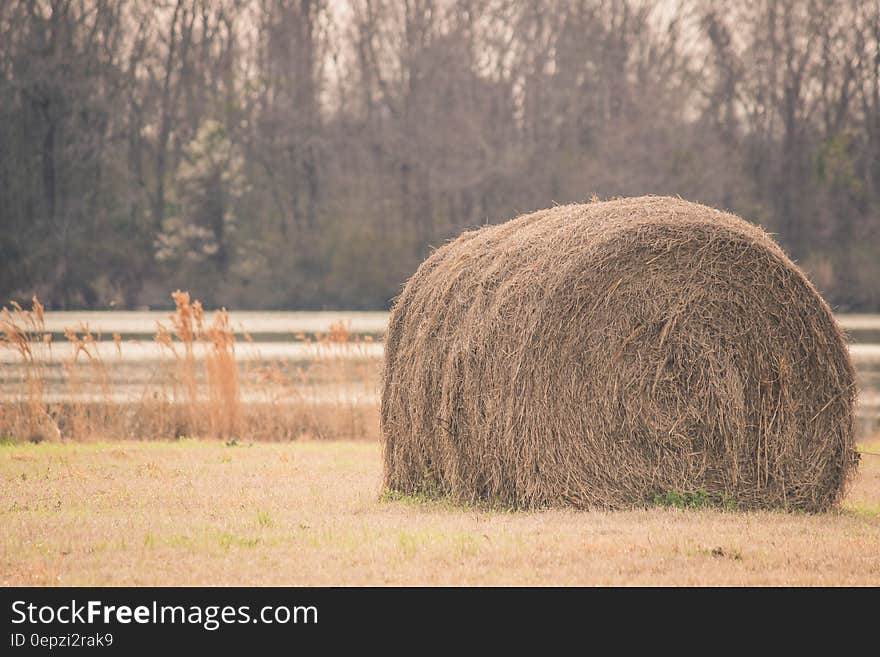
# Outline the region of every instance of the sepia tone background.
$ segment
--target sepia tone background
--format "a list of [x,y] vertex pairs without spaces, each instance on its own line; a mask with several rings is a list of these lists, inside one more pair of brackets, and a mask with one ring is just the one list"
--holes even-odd
[[710,1],[564,0],[533,2],[502,0],[165,0],[149,3],[114,0],[2,0],[0,9],[0,298],[24,301],[37,293],[50,309],[168,308],[170,289],[188,289],[207,306],[247,309],[383,309],[429,250],[463,230],[556,203],[648,193],[672,194],[737,212],[771,230],[839,312],[880,311],[880,7],[874,2],[815,0]]

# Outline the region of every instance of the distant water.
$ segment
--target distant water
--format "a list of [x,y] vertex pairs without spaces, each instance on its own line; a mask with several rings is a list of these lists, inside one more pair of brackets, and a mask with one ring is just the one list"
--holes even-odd
[[[241,360],[278,359],[306,360],[320,356],[322,347],[306,343],[330,331],[333,326],[342,325],[355,336],[381,337],[385,332],[389,316],[387,312],[336,311],[329,312],[241,311],[229,313],[232,327],[240,337],[236,346],[236,354]],[[70,312],[46,312],[46,331],[54,336],[48,356],[54,359],[66,360],[71,355],[71,346],[63,336],[65,328],[78,330],[86,326],[91,332],[102,336],[99,352],[104,359],[119,358],[136,361],[150,361],[162,358],[162,350],[152,341],[159,323],[170,329],[169,311],[122,311]],[[851,342],[851,355],[856,363],[880,364],[880,314],[837,315]],[[356,357],[380,357],[382,353],[381,343],[362,343],[357,350],[344,350]],[[17,354],[0,349],[0,362],[17,361]],[[113,334],[118,334],[123,341],[121,355],[113,342]],[[209,322],[214,312],[206,312]]]
[[[266,335],[295,339],[296,334],[303,333],[311,334],[328,332],[332,325],[342,323],[353,333],[370,334],[380,334],[384,332],[388,321],[389,312],[333,311],[327,312],[269,311],[233,311],[228,314],[235,332],[246,332],[252,335]],[[59,334],[66,328],[76,328],[82,325],[88,325],[92,332],[100,331],[108,338],[115,332],[124,337],[131,335],[146,335],[155,333],[157,324],[161,323],[170,328],[170,311],[124,311],[72,312],[58,311],[45,313],[46,328],[49,332]],[[205,316],[209,321],[213,316],[213,311],[208,311]]]
[[[276,361],[307,362],[330,356],[358,359],[380,359],[383,352],[381,337],[386,329],[389,313],[348,311],[328,312],[243,312],[230,312],[230,320],[239,337],[235,347],[237,359],[243,362]],[[101,333],[103,339],[97,346],[98,353],[106,366],[113,370],[114,397],[130,398],[137,394],[138,382],[149,378],[157,365],[171,355],[152,340],[159,322],[170,328],[169,311],[115,311],[81,312],[46,312],[46,329],[52,336],[52,344],[36,346],[54,364],[50,367],[48,396],[55,396],[64,379],[61,365],[72,357],[72,345],[62,336],[65,328],[79,329],[87,325],[93,334]],[[850,339],[850,352],[857,369],[860,392],[860,417],[870,431],[880,423],[880,314],[838,314],[838,321]],[[18,353],[0,348],[0,399],[14,397],[22,375]],[[356,345],[315,344],[315,335],[325,334],[342,322],[358,341]],[[113,341],[113,334],[119,334],[122,340],[120,352]],[[321,395],[334,395],[330,389],[321,391]],[[195,355],[200,356],[202,348],[197,345]],[[206,316],[209,321],[214,312],[207,312]]]
[[[347,358],[380,358],[383,354],[382,342],[331,344],[290,340],[286,341],[237,342],[235,346],[236,359],[244,361],[263,360],[279,360],[306,361],[328,356]],[[94,348],[105,363],[110,366],[114,361],[145,362],[158,361],[172,356],[171,352],[151,340],[138,340],[124,339],[119,348],[105,337],[103,341],[96,344]],[[853,344],[849,347],[851,356],[857,367],[863,365],[867,367],[880,366],[880,344]],[[39,348],[47,362],[61,363],[70,360],[74,351],[74,345],[62,339],[49,345],[40,345]],[[21,359],[17,352],[9,349],[0,349],[0,363],[16,363]],[[197,343],[194,347],[195,357],[200,358],[204,352],[204,346]]]
[[[335,323],[343,322],[355,333],[382,333],[386,329],[389,312],[355,311],[232,311],[228,314],[235,329],[247,331],[252,334],[261,333],[287,334],[325,332]],[[108,336],[115,332],[122,335],[154,332],[158,323],[169,325],[169,311],[53,311],[45,314],[47,331],[55,333],[87,323],[93,331],[101,331]],[[841,326],[859,342],[862,334],[880,331],[880,314],[840,314],[836,316]],[[214,311],[206,311],[207,318],[212,317]]]
[[[244,361],[273,360],[308,361],[330,356],[337,358],[380,358],[384,352],[381,342],[330,344],[303,341],[273,342],[238,342],[235,346],[236,359]],[[136,340],[124,339],[118,349],[112,340],[105,337],[103,341],[95,344],[93,348],[106,365],[110,366],[117,362],[151,362],[174,358],[172,352],[151,340]],[[38,345],[44,361],[52,363],[62,363],[71,360],[75,345],[62,339],[49,345]],[[19,353],[8,349],[0,349],[0,363],[15,363],[20,361]],[[196,342],[193,350],[197,359],[203,356],[206,347]],[[181,346],[175,342],[181,354]]]

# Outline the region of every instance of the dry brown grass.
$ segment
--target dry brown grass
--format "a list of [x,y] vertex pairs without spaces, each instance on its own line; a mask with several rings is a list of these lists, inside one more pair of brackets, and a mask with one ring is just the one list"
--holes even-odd
[[0,528],[0,585],[132,585],[409,584],[834,585],[880,585],[880,455],[880,437],[864,446],[863,465],[839,511],[821,514],[674,509],[582,512],[567,510],[516,512],[459,507],[446,502],[381,499],[381,456],[378,442],[266,443],[228,447],[220,441],[78,443],[0,446]]
[[560,506],[623,508],[644,506],[660,495],[700,495],[744,508],[829,509],[839,499],[857,464],[854,443],[855,376],[843,335],[825,301],[766,232],[730,214],[674,198],[644,197],[556,207],[467,233],[434,252],[408,281],[391,314],[386,340],[382,413],[387,485],[402,492],[452,496],[463,501],[485,500],[525,508]]
[[[328,333],[299,336],[315,348],[315,357],[306,362],[236,361],[236,334],[224,308],[209,319],[199,302],[191,300],[189,293],[177,291],[172,295],[177,309],[169,317],[169,325],[158,324],[155,340],[164,357],[137,400],[122,402],[113,399],[109,371],[122,365],[126,344],[118,334],[112,337],[119,363],[106,363],[99,348],[104,338],[85,325],[65,329],[65,338],[72,346],[71,355],[63,362],[64,382],[59,390],[64,401],[49,404],[46,393],[53,344],[45,326],[43,308],[35,297],[32,311],[14,304],[0,313],[0,346],[18,354],[22,375],[17,399],[0,401],[0,439],[36,442],[66,440],[163,439],[187,436],[269,440],[377,438],[379,413],[374,403],[363,403],[376,390],[379,364],[367,356],[364,345],[372,339],[353,335],[343,323],[334,324]],[[359,391],[362,398],[338,392],[344,389]],[[318,393],[326,388],[336,392],[328,396]]]
[[59,438],[58,427],[49,414],[44,400],[45,372],[48,352],[51,348],[51,335],[45,333],[43,307],[35,296],[32,311],[27,311],[13,301],[11,309],[4,307],[0,313],[0,347],[12,350],[18,354],[23,365],[23,374],[20,400],[15,404],[0,404],[0,425],[6,434],[34,440],[47,436]]

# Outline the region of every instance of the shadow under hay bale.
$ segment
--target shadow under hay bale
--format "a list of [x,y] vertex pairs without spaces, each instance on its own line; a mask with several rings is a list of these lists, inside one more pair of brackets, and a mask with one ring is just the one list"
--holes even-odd
[[381,413],[386,485],[393,490],[526,508],[561,505],[620,508],[642,506],[669,492],[697,492],[742,508],[828,509],[838,500],[858,461],[853,438],[855,382],[845,340],[824,300],[766,232],[730,214],[674,198],[644,197],[556,207],[465,234],[434,252],[407,283],[392,312],[387,336]]

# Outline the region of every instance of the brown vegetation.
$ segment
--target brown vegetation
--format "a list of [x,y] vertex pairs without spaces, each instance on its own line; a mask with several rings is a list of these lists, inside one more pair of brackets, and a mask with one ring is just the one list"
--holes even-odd
[[[796,514],[764,511],[744,513],[709,509],[658,508],[611,512],[578,512],[568,509],[513,513],[410,498],[381,497],[381,456],[378,442],[262,443],[229,447],[218,441],[176,441],[0,445],[0,486],[4,492],[0,515],[0,586],[42,585],[684,585],[880,585],[880,457],[867,454],[841,509],[825,514]],[[859,446],[880,454],[880,441]]]
[[[155,340],[164,357],[136,400],[113,399],[111,373],[121,365],[126,343],[117,335],[112,336],[120,363],[106,363],[99,348],[104,338],[86,325],[65,330],[66,339],[74,348],[64,362],[60,401],[51,401],[46,394],[48,374],[55,356],[50,333],[46,332],[42,304],[34,297],[32,311],[14,304],[0,314],[0,348],[18,353],[22,378],[16,398],[0,400],[0,439],[15,441],[133,439],[178,438],[184,436],[220,437],[225,439],[274,440],[341,438],[377,438],[378,416],[372,397],[378,377],[378,366],[363,350],[368,338],[352,335],[344,323],[332,325],[328,333],[299,337],[314,348],[314,357],[304,363],[262,359],[240,362],[236,358],[236,336],[225,309],[218,311],[210,322],[199,301],[191,301],[189,293],[177,291],[173,295],[177,310],[169,316],[170,327],[158,324]],[[362,398],[342,394],[320,395],[323,388],[359,390]]]
[[386,343],[382,416],[387,486],[399,491],[521,507],[556,505],[621,508],[646,505],[665,496],[700,496],[741,508],[829,509],[839,498],[858,461],[853,438],[854,373],[843,336],[826,304],[802,273],[764,231],[732,215],[674,198],[644,197],[553,208],[460,236],[427,259],[406,285],[391,314]]

